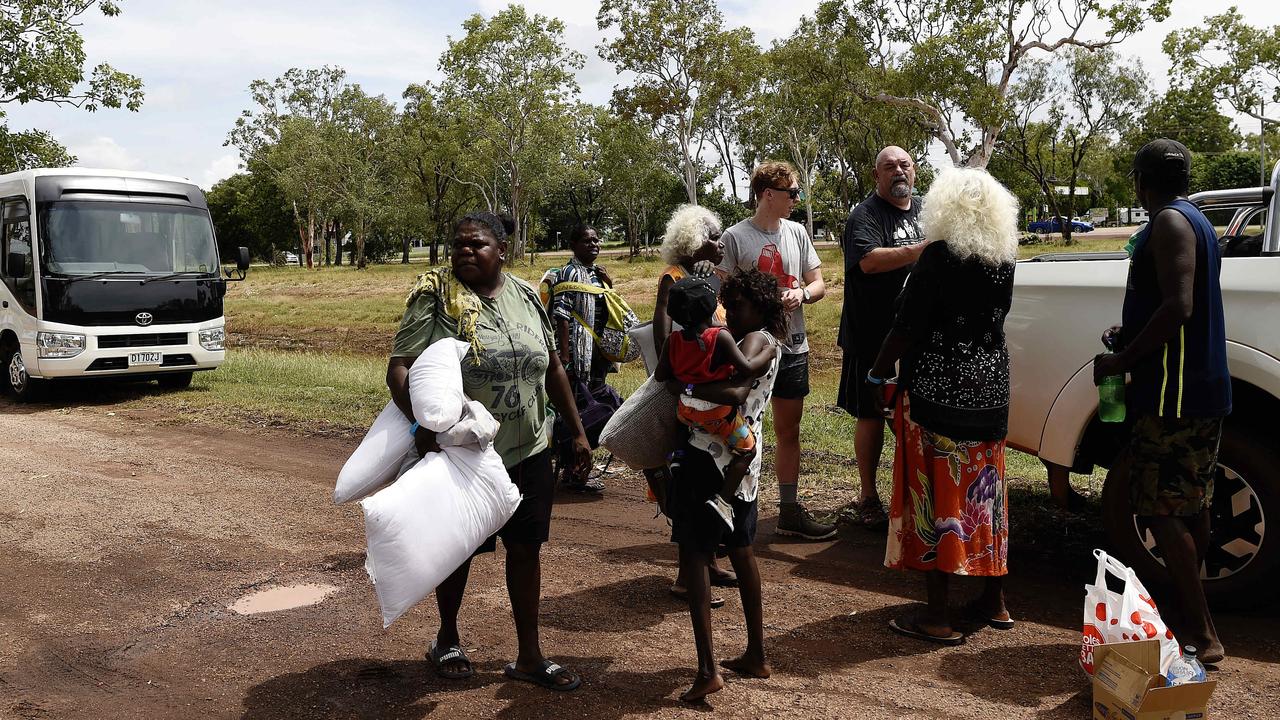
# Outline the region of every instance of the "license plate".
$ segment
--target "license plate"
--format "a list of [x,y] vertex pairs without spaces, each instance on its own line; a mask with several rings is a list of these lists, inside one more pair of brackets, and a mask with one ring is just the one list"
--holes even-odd
[[129,366],[161,365],[162,360],[162,352],[138,352],[128,354]]

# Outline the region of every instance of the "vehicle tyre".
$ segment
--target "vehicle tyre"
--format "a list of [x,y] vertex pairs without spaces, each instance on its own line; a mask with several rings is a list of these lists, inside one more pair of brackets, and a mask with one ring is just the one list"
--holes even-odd
[[[1245,607],[1274,599],[1268,590],[1273,583],[1280,560],[1280,450],[1245,430],[1240,422],[1228,421],[1224,426],[1211,509],[1211,537],[1202,572],[1207,596],[1215,605]],[[1164,567],[1150,532],[1137,521],[1130,508],[1128,462],[1122,456],[1109,473],[1103,491],[1104,523],[1108,538],[1116,554],[1132,567],[1146,584],[1166,583]]]
[[187,372],[169,373],[157,376],[157,380],[160,387],[167,390],[179,390],[188,388],[191,384],[193,376],[193,372]]
[[39,398],[44,388],[44,381],[31,377],[28,373],[19,348],[5,348],[0,354],[0,374],[5,390],[19,402],[32,402]]

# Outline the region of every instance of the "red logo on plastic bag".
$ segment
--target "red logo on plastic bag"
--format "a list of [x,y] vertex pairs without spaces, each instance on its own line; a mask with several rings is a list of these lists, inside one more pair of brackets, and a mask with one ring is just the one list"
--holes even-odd
[[1080,664],[1087,674],[1092,675],[1094,670],[1094,648],[1099,645],[1104,644],[1104,639],[1102,634],[1093,624],[1088,624],[1083,627],[1083,635],[1080,659]]

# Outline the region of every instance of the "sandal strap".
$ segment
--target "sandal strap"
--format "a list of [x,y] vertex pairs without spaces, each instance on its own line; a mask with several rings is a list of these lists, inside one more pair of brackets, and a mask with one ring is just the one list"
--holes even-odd
[[471,666],[471,662],[462,649],[460,645],[453,645],[445,648],[443,653],[439,652],[441,648],[433,643],[430,654],[434,662],[439,665],[449,662],[455,661],[459,661],[466,664],[469,669]]

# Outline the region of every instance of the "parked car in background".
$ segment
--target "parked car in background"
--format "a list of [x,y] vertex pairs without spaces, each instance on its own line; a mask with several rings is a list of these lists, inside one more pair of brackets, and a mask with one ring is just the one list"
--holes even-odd
[[285,264],[299,264],[299,256],[295,253],[287,251],[283,253],[284,259]]
[[[1063,226],[1057,217],[1031,222],[1027,227],[1028,231],[1042,234],[1057,233],[1061,232]],[[1087,233],[1094,230],[1094,226],[1090,223],[1076,219],[1070,221],[1073,233]]]
[[[1267,223],[1280,209],[1280,163],[1276,164],[1270,186],[1198,193],[1190,198],[1210,217],[1227,218],[1219,243],[1223,250],[1221,277],[1234,411],[1225,421],[1212,503],[1210,545],[1202,570],[1207,592],[1214,601],[1244,603],[1269,599],[1280,575],[1280,446],[1280,341],[1276,313],[1280,305],[1280,223]],[[1127,474],[1120,451],[1128,441],[1129,424],[1104,424],[1097,418],[1098,392],[1092,377],[1092,357],[1103,350],[1100,333],[1120,319],[1129,263],[1125,251],[1102,253],[1061,253],[1045,255],[1018,263],[1012,307],[1006,321],[1012,380],[1008,443],[1051,463],[1088,474],[1095,465],[1111,469],[1103,489],[1103,521],[1112,547],[1145,579],[1163,576],[1153,536],[1130,511]]]

